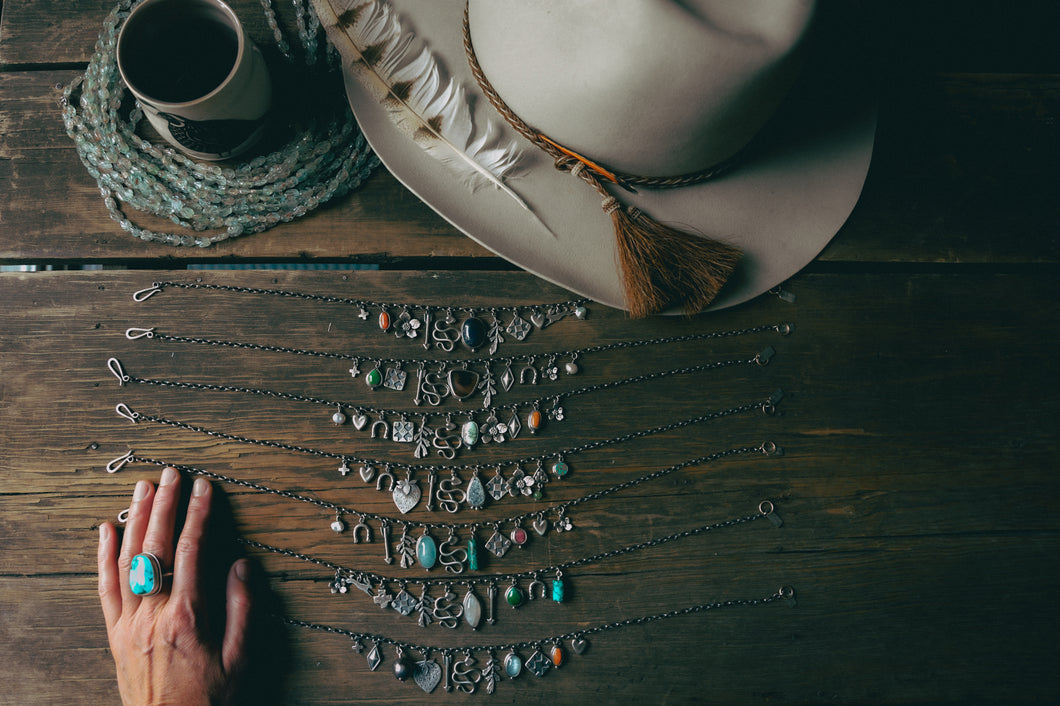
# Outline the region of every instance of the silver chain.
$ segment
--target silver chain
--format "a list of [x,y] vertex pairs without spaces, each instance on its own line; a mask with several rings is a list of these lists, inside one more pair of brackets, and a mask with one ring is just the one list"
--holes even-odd
[[551,510],[563,514],[569,509],[587,502],[591,502],[663,477],[692,466],[707,464],[732,456],[754,453],[777,455],[782,452],[774,442],[766,442],[757,446],[738,447],[686,460],[641,476],[541,510],[536,510],[485,523],[481,522],[442,523],[438,522],[408,521],[375,513],[366,512],[316,498],[228,476],[196,467],[169,463],[130,452],[121,458],[122,464],[138,462],[162,467],[172,466],[189,474],[206,477],[224,483],[313,505],[337,514],[362,517],[368,520],[383,522],[406,528],[420,527],[436,530],[474,530],[485,524],[518,524],[532,517],[543,516]]
[[793,600],[796,596],[793,588],[786,586],[763,598],[727,600],[689,606],[684,608],[606,623],[533,641],[487,645],[475,645],[456,648],[419,645],[376,634],[358,632],[335,626],[319,624],[286,617],[281,619],[289,625],[341,635],[358,642],[364,641],[390,645],[398,649],[417,652],[426,656],[432,653],[459,653],[482,652],[488,653],[536,648],[569,640],[575,640],[608,631],[683,616],[700,613],[720,608],[764,605],[780,600]]
[[418,309],[429,309],[468,313],[494,310],[500,312],[515,313],[519,311],[536,307],[542,309],[569,310],[590,302],[584,298],[544,305],[520,306],[490,306],[486,307],[452,306],[444,305],[440,306],[376,301],[307,293],[295,291],[264,288],[257,288],[199,282],[185,282],[159,281],[133,295],[135,301],[140,302],[167,288],[195,290],[210,290],[241,294],[273,296],[292,299],[299,299],[321,303],[350,305],[365,308],[389,310]]
[[[369,414],[381,417],[397,417],[411,413],[404,410],[378,408],[351,402],[342,402],[319,397],[266,389],[221,384],[139,377],[129,374],[116,358],[108,360],[108,366],[122,385],[130,383],[199,391],[214,391],[245,394],[321,405],[333,409],[344,409],[353,410],[360,414]],[[494,413],[528,407],[536,408],[550,401],[553,408],[558,407],[564,399],[627,385],[742,365],[766,365],[776,352],[770,346],[752,357],[712,362],[633,376],[618,380],[603,382],[575,389],[509,404],[486,406],[484,411]],[[433,415],[445,417],[452,413],[440,412]],[[418,416],[431,417],[428,412]]]
[[[370,459],[270,440],[263,440],[224,432],[156,415],[149,415],[133,410],[121,402],[116,408],[120,415],[135,422],[144,421],[194,432],[215,438],[323,458],[330,458],[347,462],[367,464],[412,472],[467,471],[478,471],[497,467],[498,463],[428,464],[413,464],[402,462]],[[761,400],[719,411],[711,412],[663,425],[635,431],[616,437],[594,441],[554,452],[505,461],[502,465],[523,465],[540,462],[553,458],[562,458],[584,452],[622,443],[647,436],[669,432],[688,426],[759,409],[766,414],[772,414],[783,393],[779,389],[766,400]],[[108,470],[116,470],[115,466],[121,459],[117,459],[108,466]]]
[[740,525],[768,517],[773,519],[775,526],[780,526],[780,519],[775,513],[775,506],[770,500],[760,502],[756,513],[694,528],[654,539],[538,569],[455,580],[449,577],[441,578],[421,578],[411,579],[385,576],[371,572],[348,568],[332,562],[291,550],[244,538],[237,540],[242,544],[262,550],[300,560],[335,571],[381,583],[401,584],[406,582],[429,586],[443,586],[447,585],[468,586],[523,579],[536,578],[540,575],[549,575],[616,557],[659,546],[678,540],[692,537],[716,530]]

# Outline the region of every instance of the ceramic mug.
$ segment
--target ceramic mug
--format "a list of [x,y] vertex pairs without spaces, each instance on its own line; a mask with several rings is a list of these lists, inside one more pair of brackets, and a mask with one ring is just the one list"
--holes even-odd
[[163,138],[190,156],[207,160],[219,160],[235,156],[249,149],[264,133],[271,99],[271,83],[262,53],[246,34],[242,25],[231,8],[219,0],[145,0],[130,12],[120,31],[117,44],[117,63],[122,79],[139,102],[149,122]]

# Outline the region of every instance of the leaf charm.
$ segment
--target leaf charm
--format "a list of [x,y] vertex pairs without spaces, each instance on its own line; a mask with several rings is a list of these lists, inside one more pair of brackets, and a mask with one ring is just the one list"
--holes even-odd
[[529,205],[503,181],[517,172],[519,155],[514,144],[497,145],[498,129],[493,121],[486,121],[483,129],[476,129],[463,87],[451,79],[445,79],[434,55],[405,28],[385,0],[315,0],[314,6],[329,37],[354,75],[379,103],[385,107],[396,126],[434,157],[452,169],[472,192],[485,185],[490,185],[502,191],[529,211]]

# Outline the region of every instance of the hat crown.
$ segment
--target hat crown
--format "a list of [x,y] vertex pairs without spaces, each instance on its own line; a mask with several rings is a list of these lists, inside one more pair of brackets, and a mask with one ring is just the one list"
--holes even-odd
[[666,0],[469,0],[469,29],[479,63],[498,94],[523,121],[555,141],[622,172],[649,176],[677,175],[704,169],[730,156],[743,147],[770,117],[792,84],[800,61],[797,49],[813,18],[813,0],[688,0],[679,3]]

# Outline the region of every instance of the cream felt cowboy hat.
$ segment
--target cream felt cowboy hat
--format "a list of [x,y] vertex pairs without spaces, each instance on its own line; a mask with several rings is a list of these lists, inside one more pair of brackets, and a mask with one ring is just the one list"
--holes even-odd
[[[578,0],[468,0],[442,0],[313,0],[317,14],[341,56],[348,100],[371,146],[395,176],[450,223],[492,251],[536,275],[599,302],[639,314],[731,306],[770,290],[809,263],[839,230],[858,199],[870,162],[876,114],[871,101],[851,99],[856,82],[829,73],[848,65],[813,46],[814,3],[809,0]],[[468,188],[479,176],[455,177],[453,166],[468,155],[440,155],[435,132],[447,129],[456,137],[445,141],[485,164],[501,187]],[[682,273],[705,266],[716,279],[705,294]],[[642,302],[628,281],[639,276],[649,286],[681,272]],[[661,225],[644,228],[623,245],[622,228],[637,230],[643,221]],[[691,176],[675,187],[650,178]],[[647,275],[628,274],[646,260]]]

